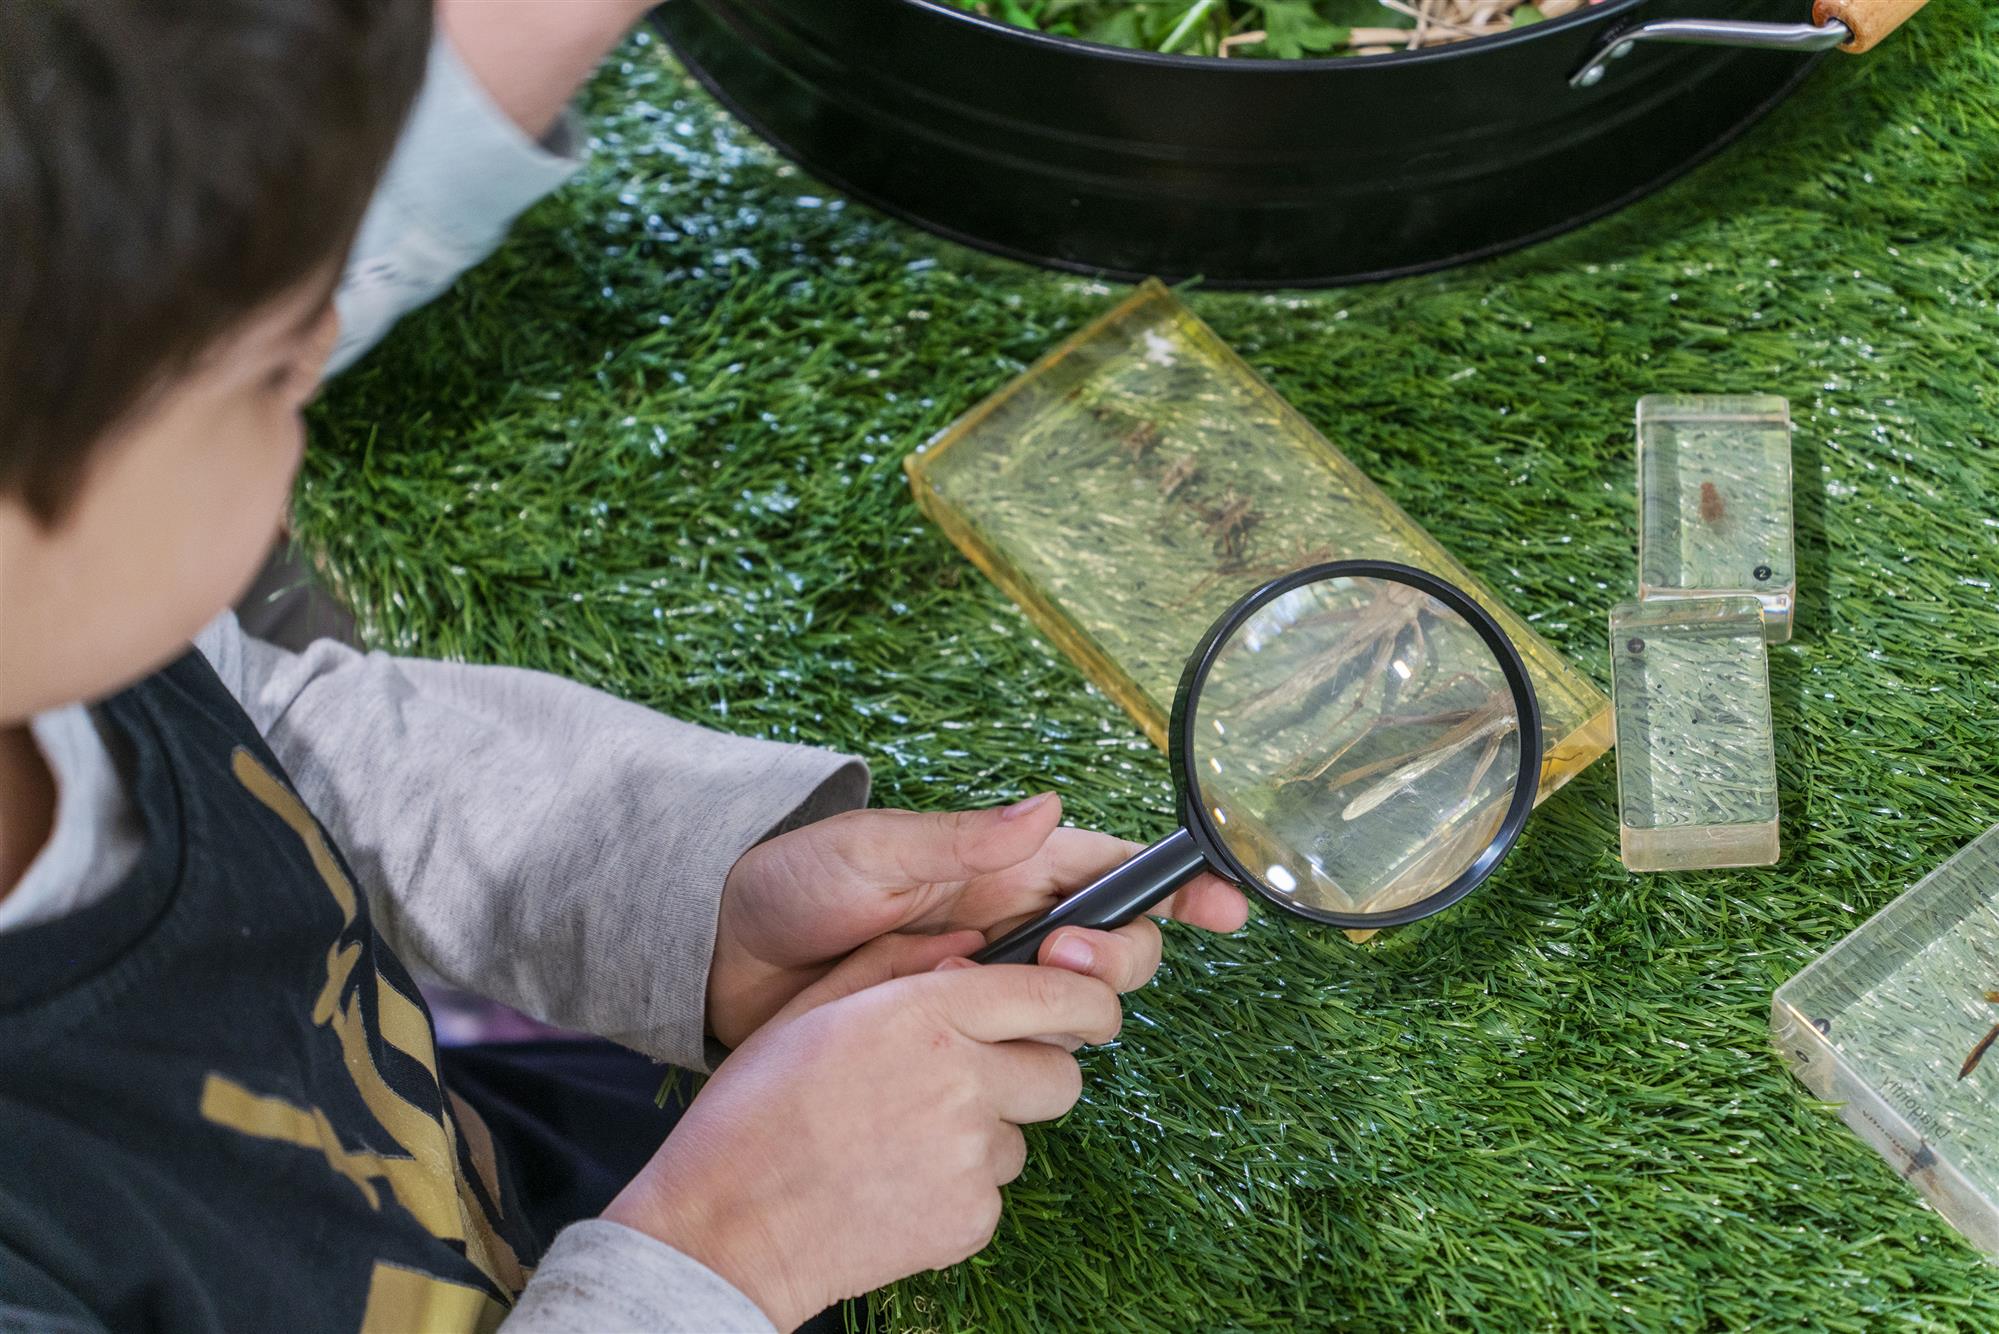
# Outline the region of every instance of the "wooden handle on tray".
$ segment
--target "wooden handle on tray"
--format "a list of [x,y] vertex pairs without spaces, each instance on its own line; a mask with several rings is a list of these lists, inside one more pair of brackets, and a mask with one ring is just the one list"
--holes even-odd
[[1822,26],[1832,19],[1843,23],[1853,32],[1853,39],[1838,49],[1851,53],[1861,53],[1869,50],[1894,31],[1925,4],[1927,0],[1814,0],[1813,21]]

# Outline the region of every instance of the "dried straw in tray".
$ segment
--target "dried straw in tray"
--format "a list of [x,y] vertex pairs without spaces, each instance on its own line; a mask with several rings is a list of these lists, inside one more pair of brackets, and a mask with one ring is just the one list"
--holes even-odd
[[[1354,27],[1348,30],[1347,46],[1360,55],[1384,54],[1397,50],[1438,46],[1504,32],[1514,26],[1514,12],[1525,7],[1526,0],[1378,0],[1383,7],[1416,19],[1414,28],[1376,27]],[[1557,18],[1582,8],[1588,0],[1544,0],[1535,7],[1543,18]],[[1240,42],[1252,34],[1243,34],[1222,43],[1225,55],[1231,41]]]

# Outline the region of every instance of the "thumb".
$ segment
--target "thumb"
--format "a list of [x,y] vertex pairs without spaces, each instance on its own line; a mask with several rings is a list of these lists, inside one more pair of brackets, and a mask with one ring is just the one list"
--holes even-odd
[[962,958],[985,946],[984,934],[974,930],[962,930],[939,935],[919,934],[893,934],[880,936],[852,952],[831,970],[792,999],[773,1019],[781,1021],[895,978],[928,972],[947,959]]

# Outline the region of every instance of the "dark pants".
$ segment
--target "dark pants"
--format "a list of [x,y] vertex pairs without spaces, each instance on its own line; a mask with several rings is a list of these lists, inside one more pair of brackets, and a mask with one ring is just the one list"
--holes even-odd
[[[694,1092],[698,1079],[602,1040],[550,1039],[439,1048],[444,1081],[479,1112],[493,1136],[499,1156],[509,1164],[525,1215],[544,1248],[566,1224],[598,1215],[645,1164],[676,1123]],[[834,1334],[846,1327],[843,1308],[836,1306],[800,1327],[815,1334]],[[854,1329],[870,1329],[865,1301],[850,1304]],[[674,1077],[664,1107],[655,1098],[669,1074]]]

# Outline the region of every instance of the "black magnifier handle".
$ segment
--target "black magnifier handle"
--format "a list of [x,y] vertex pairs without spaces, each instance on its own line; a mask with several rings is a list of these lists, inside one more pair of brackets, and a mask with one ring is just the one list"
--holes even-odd
[[973,956],[977,963],[1035,963],[1041,942],[1058,929],[1069,926],[1109,930],[1134,920],[1206,867],[1206,860],[1191,834],[1184,827],[1126,861],[1037,918],[1030,920]]

